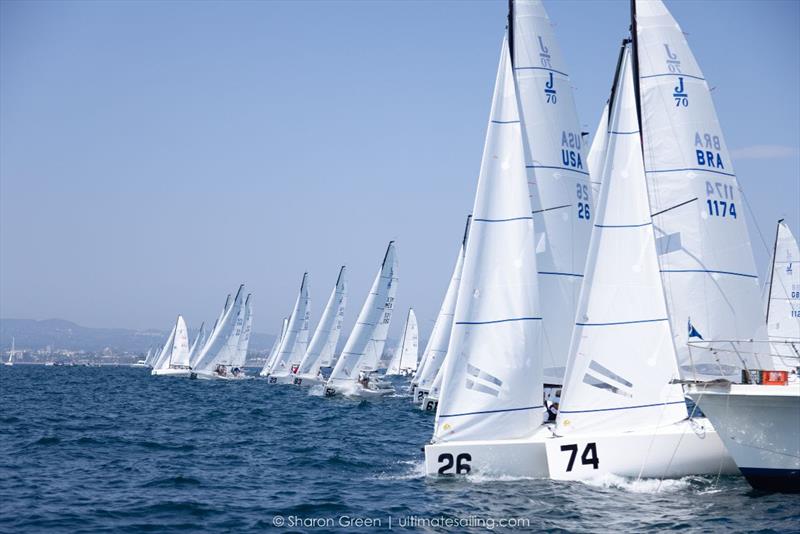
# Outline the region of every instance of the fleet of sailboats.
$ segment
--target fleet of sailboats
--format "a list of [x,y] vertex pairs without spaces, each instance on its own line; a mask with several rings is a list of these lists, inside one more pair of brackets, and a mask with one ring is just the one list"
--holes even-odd
[[[590,146],[579,122],[567,68],[549,18],[540,0],[510,0],[507,26],[501,48],[474,202],[436,319],[420,357],[420,331],[415,312],[409,307],[398,345],[386,351],[398,288],[397,243],[390,241],[354,325],[339,352],[348,299],[347,268],[342,265],[312,335],[309,273],[303,273],[296,299],[258,373],[268,384],[314,387],[318,395],[366,398],[405,394],[423,411],[435,413],[432,438],[423,448],[427,475],[487,474],[577,480],[606,475],[653,478],[743,473],[756,487],[800,490],[800,248],[787,223],[779,220],[765,285],[759,284],[742,195],[706,81],[680,27],[661,0],[631,0],[630,36],[621,43],[610,93]],[[203,322],[192,338],[184,317],[179,314],[162,346],[151,347],[137,365],[151,368],[151,375],[216,380],[249,379],[245,372],[253,326],[253,298],[242,285],[226,301],[208,333]],[[5,366],[14,364],[14,341]]]

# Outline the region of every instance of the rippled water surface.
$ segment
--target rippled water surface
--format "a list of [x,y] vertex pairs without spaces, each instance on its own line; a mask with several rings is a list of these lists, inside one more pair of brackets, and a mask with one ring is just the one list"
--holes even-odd
[[[66,368],[17,365],[0,369],[0,532],[155,532],[190,531],[253,532],[273,529],[275,524],[296,531],[411,531],[411,522],[417,521],[415,530],[440,531],[444,521],[461,521],[455,531],[510,531],[503,521],[532,530],[590,532],[666,529],[670,530],[796,532],[800,529],[800,496],[763,494],[752,490],[742,478],[693,478],[666,482],[611,479],[586,484],[529,480],[464,479],[432,480],[423,477],[421,446],[431,435],[432,417],[413,409],[407,396],[399,396],[373,401],[322,398],[300,388],[268,385],[264,380],[216,382],[151,377],[145,368]],[[373,522],[372,526],[359,526],[355,521]]]

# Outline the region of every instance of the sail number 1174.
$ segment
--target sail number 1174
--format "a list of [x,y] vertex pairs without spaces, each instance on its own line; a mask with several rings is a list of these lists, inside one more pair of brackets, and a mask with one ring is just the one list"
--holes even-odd
[[709,216],[737,219],[737,214],[734,198],[734,189],[732,185],[726,184],[719,182],[712,182],[706,181],[706,188],[707,198],[706,203]]

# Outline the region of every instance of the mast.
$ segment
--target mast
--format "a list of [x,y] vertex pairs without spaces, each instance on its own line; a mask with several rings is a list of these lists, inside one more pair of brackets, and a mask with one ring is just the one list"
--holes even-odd
[[512,66],[513,67],[515,63],[514,44],[514,0],[508,0],[508,19],[507,23],[509,52]]
[[[616,96],[616,91],[626,45],[631,44],[631,39],[626,37],[622,42],[614,75],[608,103],[609,111],[612,107]],[[610,124],[611,114],[609,113],[607,119]],[[637,111],[638,109],[638,98],[637,100]],[[641,124],[641,120],[639,120],[640,126]]]
[[632,48],[632,73],[634,81],[634,94],[636,106],[637,120],[641,134],[640,138],[643,156],[644,156],[644,135],[642,125],[641,100],[640,89],[639,66],[638,41],[638,35],[636,19],[636,0],[630,0],[631,23],[630,28]]
[[784,219],[779,219],[776,228],[776,233],[773,250],[772,259],[770,270],[770,277],[768,289],[767,299],[766,322],[767,326],[769,323],[769,315],[771,306],[772,294],[772,289],[775,269],[775,265],[777,252],[777,247],[780,230],[780,226]]

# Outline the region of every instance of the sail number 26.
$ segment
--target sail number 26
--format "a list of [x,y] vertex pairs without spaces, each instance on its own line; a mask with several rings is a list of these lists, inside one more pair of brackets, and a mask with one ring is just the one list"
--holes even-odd
[[[596,443],[592,442],[587,443],[581,456],[581,461],[582,465],[592,465],[595,470],[599,468],[599,459],[597,453]],[[568,472],[572,471],[574,466],[577,455],[579,449],[577,444],[571,444],[569,445],[562,445],[560,448],[561,451],[570,452],[570,456],[566,470]]]
[[581,219],[590,220],[591,215],[590,210],[588,187],[586,184],[576,183],[576,194],[578,202],[577,204],[578,210],[578,218]]

